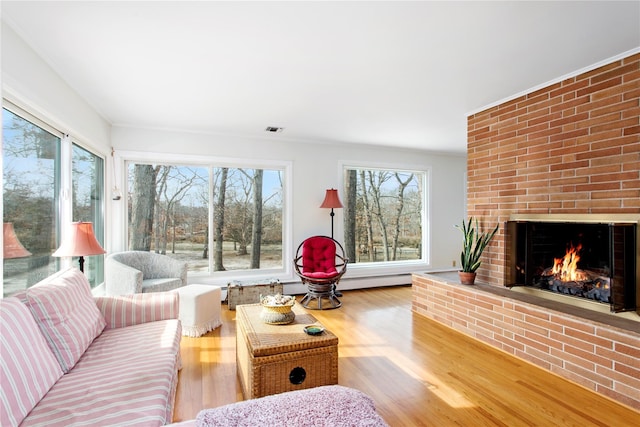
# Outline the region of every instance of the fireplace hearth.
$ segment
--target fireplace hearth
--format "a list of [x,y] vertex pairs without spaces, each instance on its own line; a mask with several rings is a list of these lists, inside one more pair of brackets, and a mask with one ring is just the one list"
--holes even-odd
[[612,312],[637,310],[640,306],[640,276],[639,265],[640,254],[638,238],[640,215],[540,215],[514,216],[506,223],[505,256],[507,262],[506,287],[521,286],[607,304]]

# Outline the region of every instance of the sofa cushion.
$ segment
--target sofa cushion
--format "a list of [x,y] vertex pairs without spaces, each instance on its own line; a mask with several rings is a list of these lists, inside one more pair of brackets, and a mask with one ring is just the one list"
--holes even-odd
[[15,426],[21,423],[25,417],[63,374],[56,359],[48,347],[36,323],[28,309],[18,298],[11,298],[0,299],[0,353],[3,359],[0,368],[0,426]]
[[90,286],[84,274],[75,268],[70,268],[48,278],[27,290],[26,295],[26,302],[41,331],[64,373],[69,372],[92,342],[102,332],[106,324],[92,297]]
[[147,293],[152,292],[163,292],[173,290],[182,286],[182,280],[179,278],[152,278],[150,279],[144,279],[142,283],[142,291]]
[[181,333],[179,320],[173,319],[140,324],[128,327],[105,330],[89,347],[72,371],[62,377],[29,415],[22,426],[116,426],[161,426],[171,422],[177,379]]

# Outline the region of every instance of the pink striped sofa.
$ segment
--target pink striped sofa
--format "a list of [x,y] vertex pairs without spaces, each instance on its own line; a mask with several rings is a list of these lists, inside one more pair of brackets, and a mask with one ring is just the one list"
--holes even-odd
[[72,268],[53,275],[17,295],[0,300],[0,426],[158,426],[171,423],[180,361],[181,324],[178,319],[179,297],[176,292],[165,292],[105,297],[93,297],[86,277],[78,269]]

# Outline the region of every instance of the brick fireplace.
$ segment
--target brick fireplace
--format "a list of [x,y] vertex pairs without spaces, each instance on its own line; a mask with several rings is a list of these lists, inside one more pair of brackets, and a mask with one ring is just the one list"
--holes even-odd
[[481,287],[463,289],[454,281],[428,276],[414,276],[414,310],[619,401],[640,409],[640,324],[626,328],[581,318],[573,312],[567,313],[508,298],[509,291],[504,288],[512,275],[504,225],[515,215],[545,215],[640,214],[640,54],[636,53],[468,116],[467,203],[468,215],[478,218],[488,227],[500,222],[501,229],[485,252],[477,280],[498,292],[487,292]]
[[537,295],[550,297],[549,292],[568,296],[576,299],[565,299],[566,303],[575,302],[581,298],[599,303],[613,312],[640,311],[640,229],[640,214],[528,214],[524,215],[513,215],[505,225],[505,259],[507,266],[504,285],[508,287],[529,287],[529,291],[538,290]]

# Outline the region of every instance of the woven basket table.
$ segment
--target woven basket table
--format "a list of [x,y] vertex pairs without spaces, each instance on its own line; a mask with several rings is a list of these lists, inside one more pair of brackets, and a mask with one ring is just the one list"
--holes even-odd
[[315,336],[307,335],[304,331],[304,326],[318,323],[314,317],[297,304],[292,308],[296,315],[293,322],[285,325],[273,325],[264,323],[260,318],[262,308],[260,304],[237,305],[236,326],[236,347],[237,369],[245,399],[261,397],[268,395],[320,386],[338,384],[338,337],[326,329],[322,334]]

